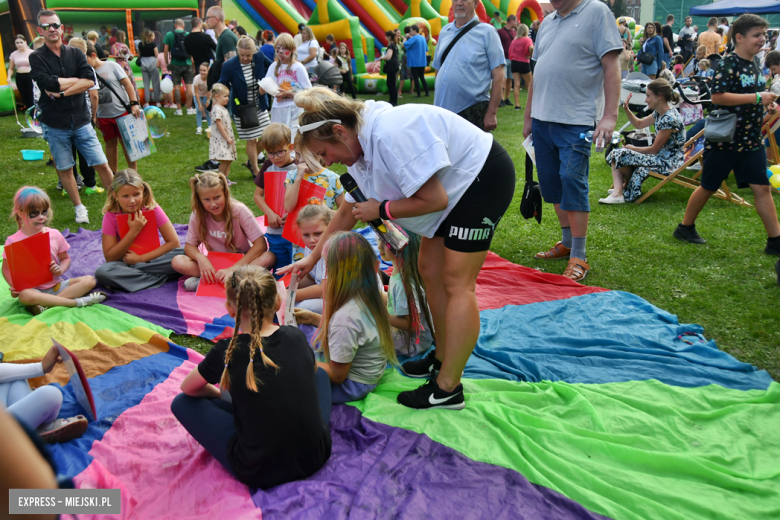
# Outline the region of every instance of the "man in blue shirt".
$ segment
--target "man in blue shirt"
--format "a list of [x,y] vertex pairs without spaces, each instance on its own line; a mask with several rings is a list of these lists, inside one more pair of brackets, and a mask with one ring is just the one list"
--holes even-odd
[[[483,130],[490,131],[497,127],[496,115],[505,79],[505,57],[498,33],[488,24],[480,23],[475,11],[477,0],[453,0],[454,22],[447,25],[441,30],[432,67],[438,71],[435,84],[434,105],[441,107],[456,113]],[[442,63],[442,56],[458,33],[466,28],[475,19],[477,23],[453,47]]]
[[407,66],[411,69],[413,86],[416,85],[417,97],[421,97],[420,82],[421,80],[425,91],[425,97],[429,96],[428,86],[424,76],[426,61],[427,43],[424,37],[420,33],[420,28],[415,24],[410,26],[410,37],[404,41],[404,47],[406,51],[407,61]]

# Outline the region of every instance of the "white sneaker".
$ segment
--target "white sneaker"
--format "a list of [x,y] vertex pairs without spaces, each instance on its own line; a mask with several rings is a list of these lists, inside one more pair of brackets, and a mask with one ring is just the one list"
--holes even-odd
[[203,132],[202,127],[197,127],[196,130],[196,135],[202,135]]
[[148,108],[149,106],[149,104],[148,103],[144,103],[143,108],[144,109]]
[[183,115],[182,110],[177,108],[174,113],[174,115],[181,116]]
[[188,108],[187,111],[187,115],[196,115],[197,112],[196,109],[192,108]]
[[89,223],[88,211],[85,207],[81,206],[75,210],[76,215],[75,222],[84,224]]
[[614,197],[610,194],[605,198],[599,199],[599,203],[604,204],[621,204],[625,203],[625,201],[624,196]]
[[184,281],[184,290],[187,292],[196,292],[200,279],[199,277],[191,277]]
[[91,305],[104,302],[107,298],[106,294],[99,292],[94,292],[84,296],[76,299],[77,303],[77,307],[82,307],[91,306]]
[[609,189],[608,190],[608,194],[611,194],[615,191],[613,190],[615,189],[611,188]]

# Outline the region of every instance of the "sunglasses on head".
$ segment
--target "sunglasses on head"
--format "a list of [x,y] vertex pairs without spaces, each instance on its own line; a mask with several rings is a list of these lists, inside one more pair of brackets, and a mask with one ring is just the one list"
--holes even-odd
[[44,30],[48,30],[51,28],[57,30],[63,25],[60,23],[43,23],[45,24],[41,24],[38,26]]
[[33,211],[28,213],[28,218],[33,219],[38,217],[39,215],[48,216],[48,209],[40,211]]

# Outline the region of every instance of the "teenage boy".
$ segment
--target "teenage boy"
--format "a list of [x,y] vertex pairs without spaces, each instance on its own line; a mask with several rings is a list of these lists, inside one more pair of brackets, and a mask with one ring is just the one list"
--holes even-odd
[[735,52],[720,60],[711,87],[714,108],[724,109],[737,115],[736,128],[732,142],[706,142],[703,158],[702,182],[689,199],[683,221],[673,233],[676,238],[698,244],[706,243],[696,231],[695,220],[711,196],[733,170],[739,188],[750,187],[754,194],[754,205],[769,236],[764,253],[780,256],[780,226],[766,173],[766,153],[761,137],[761,124],[764,106],[771,112],[778,110],[775,102],[777,95],[766,91],[759,65],[754,58],[761,50],[765,42],[764,34],[769,24],[765,20],[756,15],[743,14],[733,23],[732,28],[736,46]]
[[[281,237],[287,216],[279,215],[270,208],[265,199],[265,176],[262,171],[254,179],[256,190],[253,198],[255,203],[267,218],[268,222],[265,236],[268,243],[268,251],[274,254],[275,258],[274,270],[292,264],[292,243]],[[258,144],[265,152],[272,165],[265,171],[270,172],[292,172],[297,170],[291,132],[289,127],[280,123],[273,123],[266,127]]]

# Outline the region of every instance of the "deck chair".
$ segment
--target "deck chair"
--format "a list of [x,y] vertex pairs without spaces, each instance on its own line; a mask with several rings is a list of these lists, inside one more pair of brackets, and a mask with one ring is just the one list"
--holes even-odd
[[780,164],[780,152],[778,148],[775,132],[780,128],[780,112],[778,112],[762,125],[761,133],[766,145],[767,159],[767,163],[770,165],[775,165]]
[[[668,175],[664,175],[645,168],[638,168],[634,171],[634,175],[638,174],[660,179],[659,183],[636,200],[636,204],[641,203],[654,193],[670,182],[694,190],[701,185],[700,179],[703,169],[704,129],[686,142],[684,146],[685,154],[683,164],[676,170]],[[712,196],[741,206],[753,207],[753,206],[736,194],[732,193],[724,181],[720,189],[715,192]],[[691,177],[682,174],[697,162],[703,167]]]

